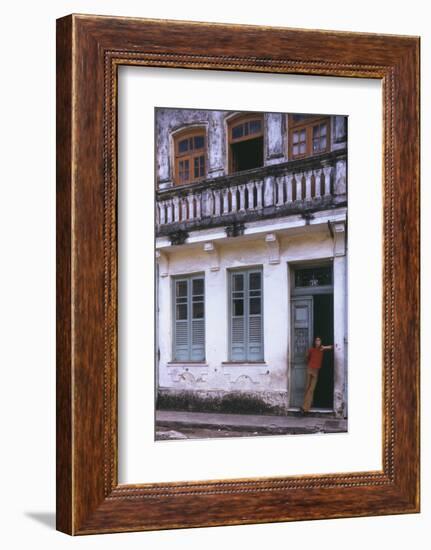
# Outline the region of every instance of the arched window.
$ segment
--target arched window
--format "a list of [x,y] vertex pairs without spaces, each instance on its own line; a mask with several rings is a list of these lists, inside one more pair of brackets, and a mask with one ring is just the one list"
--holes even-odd
[[325,117],[312,115],[289,115],[289,158],[294,159],[303,158],[311,155],[320,154],[328,151],[330,144],[330,121],[329,117]]
[[229,156],[229,173],[256,168],[263,166],[263,115],[258,113],[249,113],[229,119],[228,126]]
[[174,136],[175,161],[174,170],[174,179],[175,185],[183,185],[193,183],[206,177],[206,141],[205,130],[201,128],[193,128],[181,132]]

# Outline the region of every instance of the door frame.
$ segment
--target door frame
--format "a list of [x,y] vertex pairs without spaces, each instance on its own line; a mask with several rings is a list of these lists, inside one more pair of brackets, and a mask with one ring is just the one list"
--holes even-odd
[[[332,276],[332,284],[316,287],[311,287],[295,288],[294,274],[297,269],[315,267],[324,267],[331,266],[333,276],[333,257],[327,258],[290,262],[288,262],[288,329],[288,371],[287,376],[288,386],[287,390],[288,400],[288,405],[287,410],[290,412],[298,411],[300,407],[291,406],[292,394],[292,378],[293,356],[293,331],[292,306],[293,300],[298,299],[312,297],[315,295],[330,294],[334,297],[334,284]],[[333,408],[316,409],[318,412],[331,413],[335,412],[333,398]]]

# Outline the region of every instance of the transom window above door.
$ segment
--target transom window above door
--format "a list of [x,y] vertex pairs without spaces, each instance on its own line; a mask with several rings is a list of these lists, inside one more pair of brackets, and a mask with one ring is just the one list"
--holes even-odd
[[333,279],[332,266],[328,265],[329,266],[310,267],[304,268],[300,268],[295,270],[295,287],[312,287],[331,286],[333,283]]
[[183,185],[192,183],[200,180],[206,178],[206,137],[204,129],[195,129],[189,129],[175,135],[174,140],[175,155],[174,178],[175,185]]
[[310,115],[289,115],[289,158],[293,159],[302,158],[313,155],[323,153],[328,151],[330,146],[330,121],[329,117],[318,117]]

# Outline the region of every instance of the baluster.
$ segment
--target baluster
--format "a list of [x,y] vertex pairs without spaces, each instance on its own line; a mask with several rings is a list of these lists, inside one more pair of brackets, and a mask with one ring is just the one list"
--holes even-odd
[[172,199],[170,199],[166,201],[166,223],[172,223]]
[[295,174],[296,188],[296,200],[302,200],[302,179],[303,173],[297,173],[299,174]]
[[245,210],[245,185],[239,185],[240,199],[240,206],[239,210],[240,212],[244,212]]
[[331,177],[332,167],[328,166],[327,166],[323,168],[323,170],[325,179],[324,190],[324,195],[326,196],[330,196],[331,192]]
[[281,176],[277,178],[277,189],[278,195],[277,206],[282,206],[284,203],[284,178],[285,177]]
[[272,206],[274,203],[274,178],[271,176],[269,176],[265,178],[264,189],[264,206]]
[[188,208],[188,220],[193,220],[194,218],[194,196],[195,195],[191,194],[187,196]]
[[256,182],[257,192],[257,207],[258,209],[262,209],[263,205],[263,181],[258,181]]
[[160,225],[160,206],[158,202],[156,204],[155,213],[156,225]]
[[310,201],[311,199],[311,183],[312,171],[310,170],[305,173],[305,200]]
[[179,206],[179,199],[178,197],[174,197],[173,199],[174,211],[174,222],[178,222],[179,220],[180,213]]
[[231,193],[231,197],[232,213],[235,213],[237,210],[237,187],[235,186],[230,188]]
[[336,163],[333,169],[333,181],[332,190],[334,195],[340,195],[345,194],[347,190],[346,187],[346,175],[347,177],[346,170],[347,168],[345,159],[339,159]]
[[229,210],[228,189],[229,188],[226,188],[222,190],[223,200],[223,214],[227,214]]
[[181,201],[181,221],[183,221],[183,222],[187,220],[187,202],[185,198],[182,198]]
[[201,218],[201,203],[202,197],[201,193],[198,193],[196,196],[196,219],[200,220]]
[[202,195],[202,212],[204,217],[208,217],[213,215],[214,211],[214,198],[213,194],[211,190],[206,190]]
[[292,174],[288,174],[286,177],[287,193],[287,203],[288,203],[292,202],[293,198],[293,176]]
[[216,216],[220,216],[221,214],[220,194],[220,190],[214,190],[214,203],[215,201],[214,208],[214,215]]
[[165,203],[163,200],[160,204],[160,224],[162,225],[166,223],[166,214]]
[[321,196],[321,185],[322,169],[316,169],[315,171],[314,169],[315,187],[315,198],[320,198]]
[[248,198],[248,208],[249,210],[253,210],[255,208],[254,199],[254,182],[249,182],[248,184],[247,182]]

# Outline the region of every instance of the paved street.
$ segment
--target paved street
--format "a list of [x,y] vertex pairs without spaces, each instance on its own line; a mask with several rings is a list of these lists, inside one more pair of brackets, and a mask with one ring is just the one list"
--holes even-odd
[[245,415],[191,412],[179,411],[156,411],[156,440],[194,439],[259,436],[272,435],[323,433],[338,433],[347,431],[347,421],[343,419],[336,419],[331,416],[322,414],[301,416],[294,414],[287,416],[255,415]]

